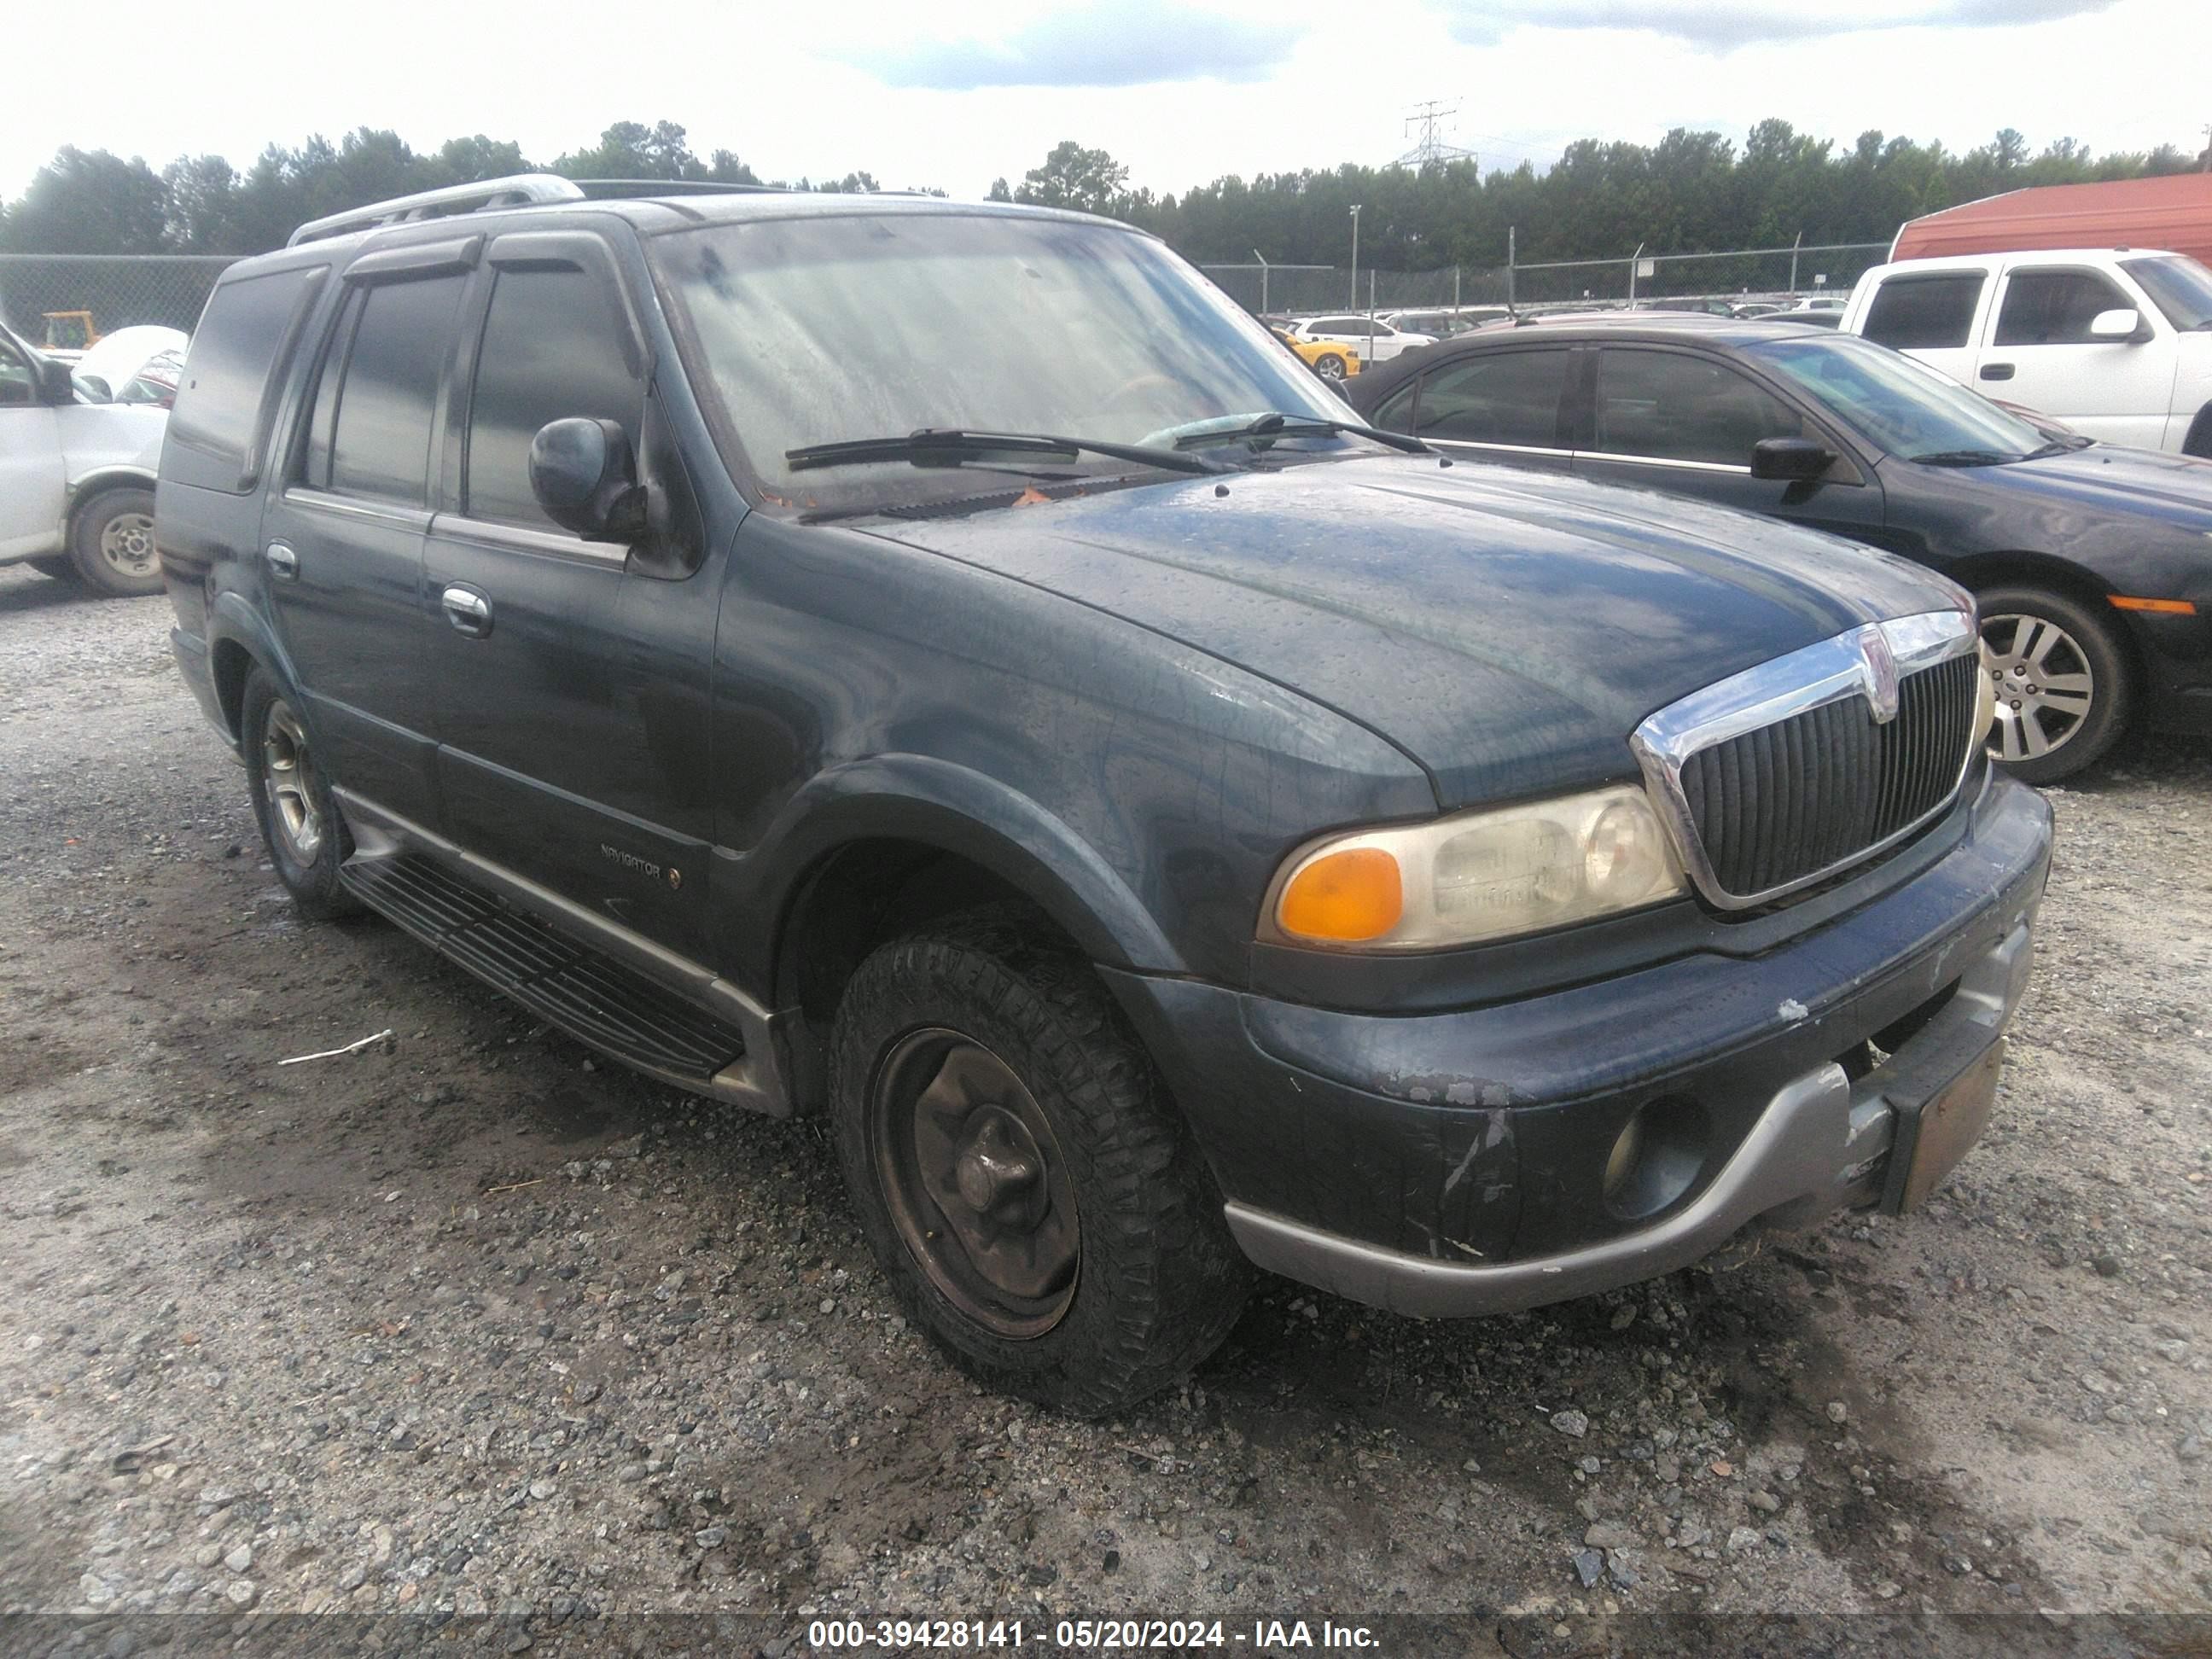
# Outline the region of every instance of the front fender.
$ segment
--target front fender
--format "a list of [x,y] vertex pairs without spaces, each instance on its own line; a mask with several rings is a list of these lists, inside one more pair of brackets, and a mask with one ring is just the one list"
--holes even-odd
[[987,869],[1036,904],[1096,962],[1148,972],[1174,974],[1188,971],[1181,957],[1132,889],[1091,845],[1066,823],[1002,781],[953,763],[923,756],[893,754],[853,762],[819,774],[787,801],[758,845],[743,854],[719,848],[715,888],[724,937],[744,954],[729,966],[745,984],[770,986],[793,902],[812,872],[842,848],[882,838],[934,848]]

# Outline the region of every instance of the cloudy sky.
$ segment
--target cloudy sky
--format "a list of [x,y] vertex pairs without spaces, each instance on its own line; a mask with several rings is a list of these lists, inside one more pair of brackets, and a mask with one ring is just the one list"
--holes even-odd
[[884,183],[980,195],[1000,173],[1016,179],[1060,137],[1105,148],[1162,192],[1232,173],[1390,159],[1410,146],[1405,112],[1422,99],[1458,101],[1447,136],[1492,166],[1547,161],[1578,136],[1651,142],[1675,125],[1715,128],[1735,139],[1770,113],[1845,143],[1869,126],[1969,149],[2007,125],[2041,144],[2070,136],[2100,150],[2202,144],[2212,112],[2212,4],[2206,0],[967,0],[954,8],[837,0],[770,5],[672,0],[631,7],[554,0],[373,0],[303,5],[294,0],[111,0],[82,42],[65,27],[42,38],[71,46],[12,76],[0,131],[0,193],[15,195],[60,143],[142,155],[158,167],[187,150],[248,162],[268,142],[380,125],[423,148],[468,131],[516,139],[538,159],[586,143],[614,119],[681,121],[700,154],[726,146],[771,178],[871,170]]

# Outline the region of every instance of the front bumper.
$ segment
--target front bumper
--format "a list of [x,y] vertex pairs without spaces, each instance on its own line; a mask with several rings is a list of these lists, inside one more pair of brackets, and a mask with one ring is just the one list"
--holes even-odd
[[[2049,808],[2031,790],[1993,776],[1972,806],[1972,826],[1946,855],[1877,899],[1753,957],[1699,952],[1568,989],[1440,1014],[1395,1018],[1301,1007],[1190,981],[1109,975],[1181,1100],[1221,1185],[1232,1232],[1258,1266],[1409,1315],[1463,1316],[1518,1310],[1639,1280],[1687,1266],[1757,1219],[1801,1224],[1840,1206],[1902,1205],[1925,1109],[1990,1055],[2025,986],[2050,849]],[[1605,1163],[1630,1118],[1650,1109],[1677,1125],[1682,1185],[1634,1215],[1606,1194]]]

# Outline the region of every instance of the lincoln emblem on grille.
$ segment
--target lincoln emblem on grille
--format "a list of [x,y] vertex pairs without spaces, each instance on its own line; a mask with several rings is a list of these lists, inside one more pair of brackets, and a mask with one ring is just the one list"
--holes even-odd
[[1858,642],[1869,671],[1866,694],[1876,724],[1887,725],[1896,718],[1899,708],[1899,672],[1895,656],[1881,628],[1870,625],[1859,631]]
[[1976,750],[1975,715],[1979,673],[1972,613],[1960,608],[1858,626],[1721,680],[1649,716],[1630,738],[1649,793],[1692,881],[1708,902],[1727,911],[1769,903],[1871,859],[1935,819],[1955,798]]

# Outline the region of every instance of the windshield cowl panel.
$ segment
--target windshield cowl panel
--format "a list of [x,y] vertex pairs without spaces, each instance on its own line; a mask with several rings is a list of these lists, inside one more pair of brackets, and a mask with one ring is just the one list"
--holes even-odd
[[[1066,435],[1131,447],[1161,431],[1257,410],[1279,410],[1293,421],[1346,421],[1350,410],[1245,313],[1158,241],[1106,222],[958,213],[744,220],[653,238],[648,246],[665,293],[680,313],[678,332],[695,386],[723,417],[715,423],[733,472],[772,504],[829,512],[973,495],[975,482],[892,457],[817,471],[791,466],[788,453],[927,428]],[[1126,473],[1128,461],[1087,455],[1054,472]]]

